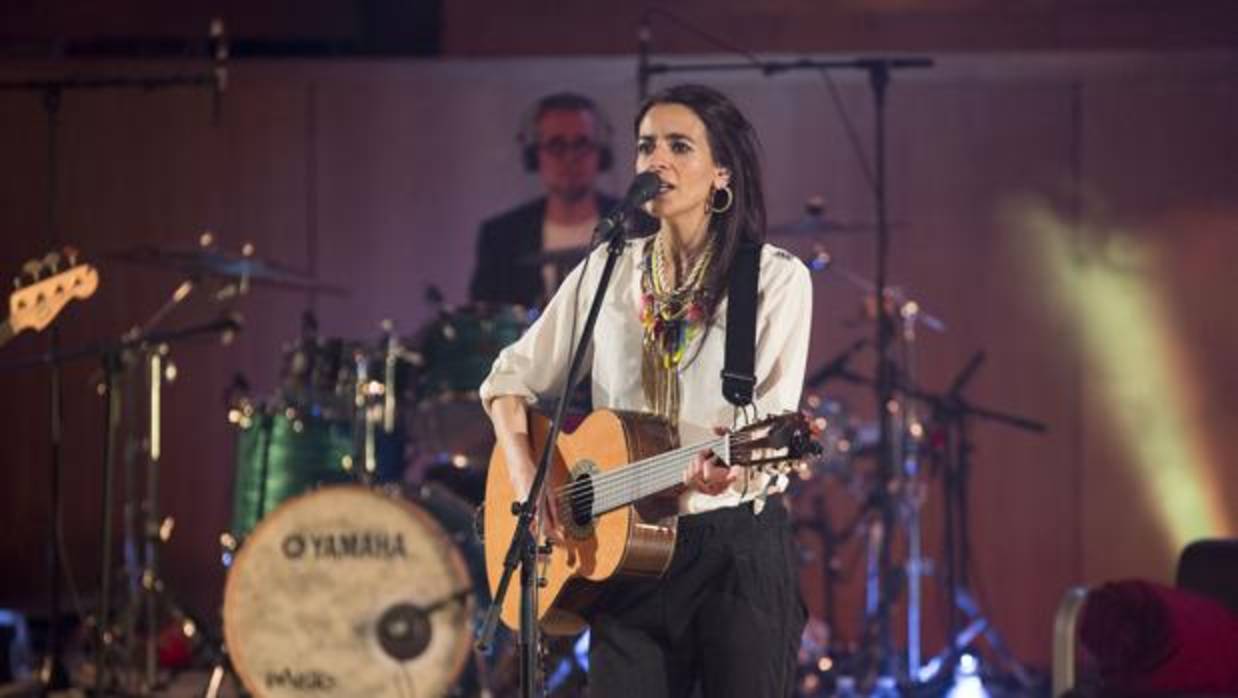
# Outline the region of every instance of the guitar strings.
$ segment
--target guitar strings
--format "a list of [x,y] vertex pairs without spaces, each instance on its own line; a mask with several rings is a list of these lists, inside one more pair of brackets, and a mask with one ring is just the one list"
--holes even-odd
[[732,446],[742,446],[750,442],[751,438],[744,434],[723,435],[713,440],[672,450],[622,467],[608,473],[602,473],[588,480],[580,479],[555,491],[557,495],[565,495],[582,489],[596,491],[609,485],[623,483],[635,478],[645,476],[647,471],[654,470],[672,460],[692,455],[701,450],[710,449],[723,444],[729,436]]
[[[743,447],[756,439],[749,432],[725,435],[713,441],[673,450],[629,465],[611,473],[605,473],[589,480],[579,480],[556,491],[556,510],[561,514],[567,512],[574,513],[575,505],[592,496],[595,516],[625,503],[622,495],[632,491],[632,486],[643,484],[655,486],[655,492],[677,484],[681,479],[682,462],[702,450],[722,445],[729,437],[733,447]],[[665,467],[674,464],[674,468]]]
[[[696,446],[676,449],[629,466],[615,472],[596,478],[593,482],[579,481],[563,489],[556,498],[559,510],[568,509],[574,511],[575,505],[592,496],[596,508],[603,503],[609,503],[609,499],[630,489],[632,483],[641,481],[652,482],[657,475],[677,472],[681,466],[661,471],[668,465],[675,465],[685,460],[701,448],[716,444],[707,443]],[[665,486],[673,485],[676,480],[671,478]]]

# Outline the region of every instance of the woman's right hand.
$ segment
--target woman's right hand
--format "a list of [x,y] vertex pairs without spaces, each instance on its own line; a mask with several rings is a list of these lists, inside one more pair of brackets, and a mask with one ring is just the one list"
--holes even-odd
[[[537,466],[527,445],[523,448],[505,449],[505,457],[509,465],[508,473],[516,501],[527,501],[533,482]],[[547,482],[543,484],[542,495],[536,507],[538,514],[544,517],[544,531],[553,540],[560,543],[563,539],[562,529],[559,522],[558,509],[553,505],[552,486]]]
[[[521,398],[514,396],[499,396],[492,401],[490,410],[498,444],[503,451],[514,499],[522,502],[527,500],[537,468],[531,451],[526,406]],[[538,513],[544,517],[544,530],[551,539],[560,542],[564,539],[559,520],[557,508],[553,505],[552,488],[547,481],[543,487],[543,492],[536,508]]]

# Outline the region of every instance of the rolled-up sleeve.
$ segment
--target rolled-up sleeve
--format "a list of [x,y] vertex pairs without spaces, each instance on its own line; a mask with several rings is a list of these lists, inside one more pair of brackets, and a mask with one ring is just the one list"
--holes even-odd
[[[479,391],[484,410],[489,414],[492,399],[508,395],[521,397],[530,405],[557,398],[565,380],[570,354],[574,344],[573,328],[577,336],[582,332],[586,314],[578,307],[579,299],[590,294],[575,293],[585,267],[583,262],[572,270],[542,313],[518,340],[501,351]],[[592,347],[586,356],[583,370],[587,371],[591,363]]]

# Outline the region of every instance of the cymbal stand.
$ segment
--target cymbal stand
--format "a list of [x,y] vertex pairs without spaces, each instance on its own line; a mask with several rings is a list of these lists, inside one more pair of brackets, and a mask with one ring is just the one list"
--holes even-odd
[[[856,672],[864,677],[883,665],[892,666],[898,662],[883,657],[880,636],[884,617],[906,583],[908,598],[906,636],[907,648],[902,671],[890,671],[914,683],[921,664],[923,583],[928,567],[923,552],[923,537],[920,518],[924,495],[921,473],[922,442],[925,432],[920,413],[922,398],[914,388],[917,375],[916,349],[921,327],[941,334],[947,326],[901,288],[886,286],[883,303],[876,300],[876,285],[855,272],[836,264],[824,246],[817,245],[813,256],[805,261],[812,272],[825,272],[862,292],[873,305],[873,314],[881,307],[887,317],[899,319],[899,333],[893,338],[899,351],[890,357],[894,373],[892,398],[882,413],[892,423],[888,458],[899,466],[890,480],[880,478],[871,489],[857,518],[866,542],[865,601],[863,620],[865,647]],[[861,338],[806,378],[806,386],[817,387],[834,377],[871,387],[876,381],[854,375],[847,367],[850,359],[870,341]],[[886,524],[886,507],[892,508],[897,522],[904,527],[908,551],[901,575],[893,573],[893,567],[882,567],[882,550],[899,530]]]
[[[0,366],[0,371],[23,370],[42,365],[60,365],[80,359],[93,358],[104,360],[105,388],[108,401],[106,415],[108,427],[105,431],[104,466],[109,469],[114,463],[113,456],[115,425],[122,401],[119,378],[124,358],[139,348],[139,342],[129,338],[118,342],[102,343],[81,347],[66,351],[50,352]],[[103,613],[94,622],[96,637],[96,659],[102,661],[96,668],[96,683],[93,690],[94,695],[103,695],[107,681],[115,677],[112,664],[117,638],[110,618],[110,600],[100,606]],[[161,347],[193,337],[219,333],[226,339],[239,329],[239,321],[230,314],[213,321],[179,329],[151,333],[144,338],[148,346]],[[108,518],[101,522],[101,536],[107,543],[106,552],[111,550],[110,539],[111,495],[112,472],[104,471],[104,494],[108,499],[102,510]],[[165,592],[156,575],[148,575],[140,581],[152,581],[151,587],[158,592]],[[110,581],[112,570],[104,570],[100,587],[110,592]],[[159,521],[154,527],[157,534],[170,531],[170,523],[165,526]],[[167,361],[161,358],[157,367],[163,376],[167,369]],[[103,560],[110,563],[110,554],[104,553]]]
[[[1037,421],[971,405],[962,396],[962,391],[985,359],[984,352],[977,352],[959,373],[945,397],[930,396],[927,401],[932,405],[934,421],[945,429],[947,447],[943,459],[943,487],[945,504],[945,580],[948,598],[947,629],[947,645],[938,656],[939,673],[950,674],[965,648],[979,636],[983,636],[1008,672],[1025,688],[1034,685],[1030,673],[1009,651],[996,627],[987,619],[970,589],[968,581],[969,549],[968,492],[973,446],[970,436],[970,418],[978,417],[1037,433],[1045,432],[1048,427]],[[960,615],[967,616],[967,625],[960,627]]]
[[389,319],[382,322],[381,352],[372,354],[364,349],[356,349],[353,356],[355,375],[353,421],[354,436],[353,461],[361,463],[361,469],[354,474],[358,481],[366,485],[371,485],[390,473],[379,473],[381,458],[385,464],[390,462],[392,449],[400,446],[397,435],[398,369],[406,353],[394,331],[394,323]]
[[[130,360],[135,367],[140,366],[139,379],[146,392],[145,428],[142,439],[130,451],[126,466],[126,499],[124,507],[125,565],[129,589],[128,609],[119,621],[127,657],[138,657],[137,684],[129,688],[146,696],[161,687],[158,672],[158,638],[161,611],[166,608],[179,620],[189,623],[188,617],[170,595],[160,572],[161,547],[171,539],[175,520],[162,514],[159,504],[164,439],[162,430],[164,386],[176,380],[177,368],[170,356],[170,344],[159,340],[152,331],[176,307],[183,303],[196,287],[196,282],[188,279],[179,285],[170,297],[147,322],[127,333],[125,343],[132,348]],[[100,692],[115,670],[110,661],[113,654],[100,647],[104,661],[98,666],[96,692]],[[109,614],[101,611],[99,621],[109,645],[115,639]],[[139,627],[145,631],[139,644]]]
[[[174,381],[178,370],[169,358],[170,342],[218,332],[226,345],[239,327],[239,314],[228,312],[218,321],[182,330],[156,331],[157,327],[199,287],[197,279],[185,279],[145,322],[128,331],[117,346],[113,373],[106,376],[109,405],[122,403],[119,375],[128,367],[143,367],[133,378],[147,391],[144,415],[133,403],[126,403],[131,423],[145,422],[142,438],[132,438],[125,454],[123,522],[124,566],[128,592],[126,612],[113,624],[110,589],[110,542],[105,546],[104,567],[100,572],[105,593],[96,622],[99,640],[96,649],[96,696],[124,681],[117,674],[117,664],[140,657],[136,684],[125,688],[147,695],[158,687],[157,645],[160,611],[166,609],[188,630],[197,631],[197,626],[171,596],[159,572],[160,547],[170,539],[174,523],[171,517],[162,518],[159,508],[160,463],[162,456],[162,413],[164,384]],[[244,293],[245,281],[226,286],[209,297],[211,302],[224,302]],[[110,538],[111,521],[110,502],[105,505],[104,538]],[[112,480],[110,459],[105,462],[105,482]],[[213,245],[214,237],[207,233],[200,241],[203,246]],[[146,631],[140,647],[137,640],[140,626]],[[123,638],[123,649],[116,643]]]
[[[904,572],[908,597],[907,601],[906,656],[905,676],[910,681],[915,681],[920,667],[921,645],[922,581],[926,568],[922,545],[921,511],[924,498],[920,478],[921,442],[925,433],[920,419],[918,402],[904,395],[899,404],[898,416],[900,438],[894,441],[901,465],[899,492],[901,496],[902,518],[906,533],[908,549]],[[897,309],[902,322],[903,377],[912,384],[916,384],[917,372],[915,350],[919,308],[915,301],[907,301]]]

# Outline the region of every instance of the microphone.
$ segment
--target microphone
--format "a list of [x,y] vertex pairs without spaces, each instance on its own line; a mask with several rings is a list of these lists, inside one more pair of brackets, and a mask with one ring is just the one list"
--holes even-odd
[[609,243],[613,237],[622,231],[622,225],[632,213],[638,209],[645,203],[655,197],[662,186],[662,182],[656,174],[651,171],[646,171],[637,175],[634,179],[622,201],[604,217],[599,222],[594,231],[595,238],[599,240],[599,244]]

